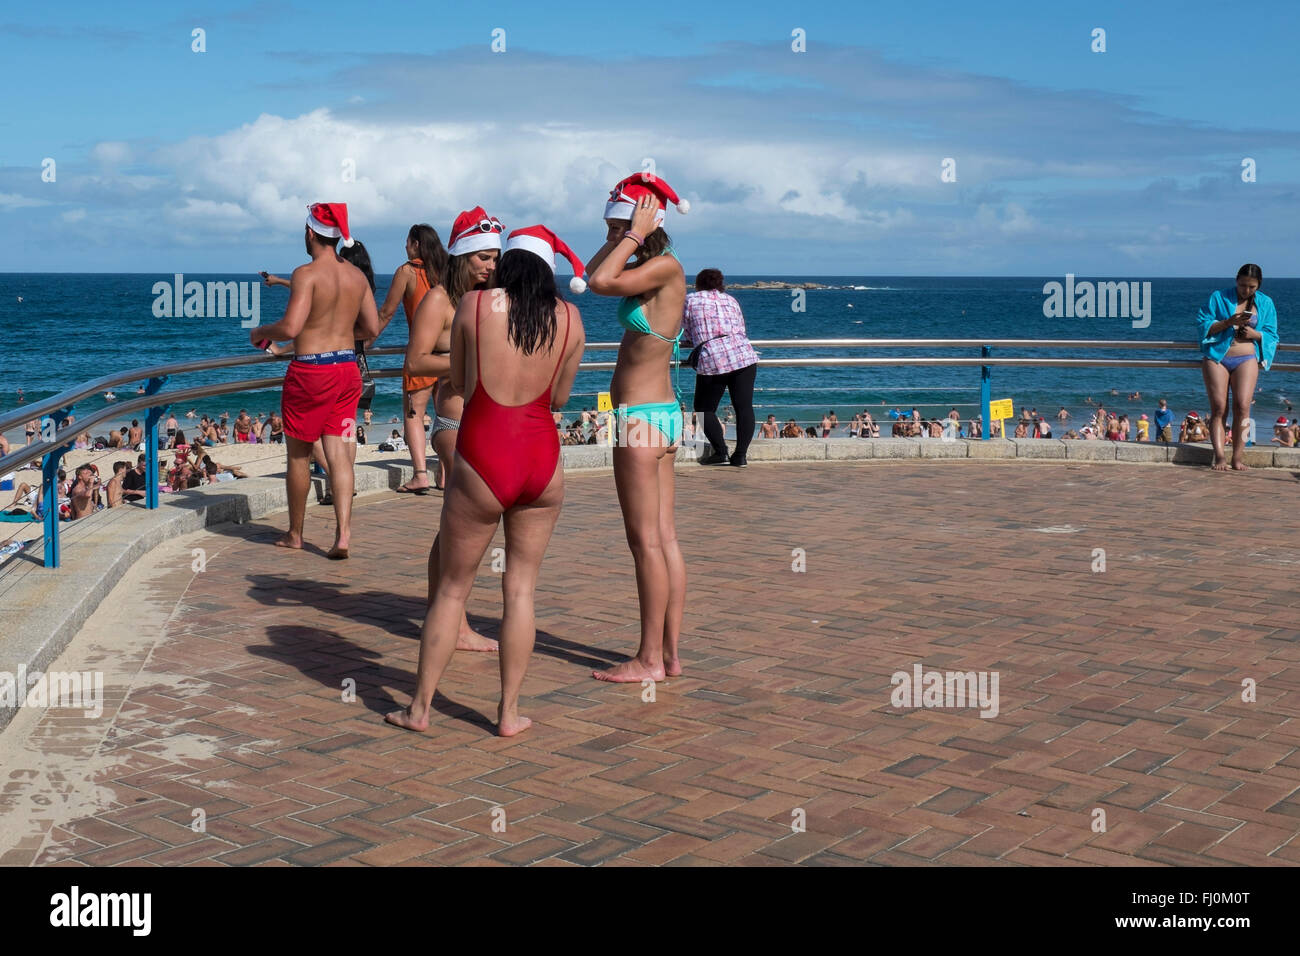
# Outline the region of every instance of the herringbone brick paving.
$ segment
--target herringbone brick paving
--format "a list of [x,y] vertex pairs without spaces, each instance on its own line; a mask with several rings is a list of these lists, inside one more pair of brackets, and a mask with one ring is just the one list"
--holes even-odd
[[[413,683],[428,547],[437,524],[440,498],[359,499],[352,561],[270,548],[280,519],[194,537],[211,555],[203,572],[177,569],[152,594],[172,611],[140,670],[97,721],[46,711],[32,746],[96,758],[92,784],[110,795],[93,812],[60,821],[1,856],[0,863],[214,865],[396,865],[1291,864],[1300,863],[1300,630],[1290,569],[1300,563],[1284,517],[1298,477],[1285,472],[1216,475],[1203,468],[920,461],[682,469],[678,478],[678,521],[690,582],[682,652],[686,675],[657,685],[652,703],[640,686],[598,684],[588,673],[632,651],[637,635],[635,584],[610,474],[573,475],[537,593],[538,641],[520,709],[536,723],[518,739],[491,735],[498,680],[493,656],[457,653],[438,693],[436,722],[422,738],[384,725],[379,715],[406,702]],[[894,708],[890,676],[919,662],[925,670],[999,672],[999,714],[984,720],[976,708]],[[488,552],[469,606],[472,622],[491,634],[500,613],[499,583]],[[310,508],[308,540],[328,545],[332,514]],[[0,812],[17,812],[23,768],[10,769]],[[1242,700],[1244,680],[1255,681],[1255,701]],[[343,701],[344,682],[355,681],[356,702]]]

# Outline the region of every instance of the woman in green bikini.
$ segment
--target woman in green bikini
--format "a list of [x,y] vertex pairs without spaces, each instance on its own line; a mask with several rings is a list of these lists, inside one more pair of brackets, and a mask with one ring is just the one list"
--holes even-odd
[[629,546],[635,562],[641,624],[640,644],[635,658],[592,675],[600,681],[636,683],[682,674],[678,651],[686,587],[686,572],[675,529],[674,459],[683,428],[679,395],[669,367],[680,362],[679,346],[686,291],[684,272],[662,227],[663,207],[672,201],[682,213],[689,208],[664,181],[651,174],[636,174],[617,184],[604,211],[608,232],[606,244],[588,261],[588,287],[597,294],[623,297],[617,315],[625,330],[610,388],[616,413],[617,445],[613,451],[615,480]]

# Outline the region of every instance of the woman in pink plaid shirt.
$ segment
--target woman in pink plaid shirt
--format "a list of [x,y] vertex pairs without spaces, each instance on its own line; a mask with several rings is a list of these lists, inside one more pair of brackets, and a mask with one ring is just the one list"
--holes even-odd
[[[744,319],[738,302],[725,292],[724,277],[719,269],[704,269],[695,278],[695,291],[686,296],[683,325],[684,334],[699,350],[693,410],[701,415],[705,434],[712,447],[710,453],[700,459],[701,465],[728,464],[746,467],[746,452],[754,434],[753,392],[759,357],[747,338]],[[722,426],[716,412],[724,391],[728,391],[736,414],[737,426],[735,451],[729,455]]]

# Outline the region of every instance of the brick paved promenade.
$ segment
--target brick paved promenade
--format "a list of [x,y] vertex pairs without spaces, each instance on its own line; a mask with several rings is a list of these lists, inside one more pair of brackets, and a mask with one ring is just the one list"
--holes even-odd
[[[55,666],[105,671],[109,697],[103,716],[25,709],[0,736],[0,862],[7,864],[759,864],[1300,864],[1300,630],[1294,573],[1300,554],[1286,515],[1300,490],[1291,471],[1221,475],[1197,467],[916,461],[679,469],[679,521],[690,578],[683,676],[660,684],[652,704],[637,686],[597,684],[588,672],[633,650],[637,629],[633,574],[609,473],[573,475],[538,593],[538,641],[520,708],[536,725],[510,741],[492,736],[498,682],[494,656],[458,653],[439,692],[435,724],[424,738],[384,726],[379,715],[409,700],[424,602],[424,565],[441,498],[359,497],[353,560],[339,563],[270,547],[286,516],[168,541],[137,565]],[[977,709],[891,707],[891,674],[923,669],[999,672],[999,714],[982,720]],[[499,581],[487,557],[470,602],[472,621],[490,631],[500,614]],[[332,511],[309,508],[309,541],[329,546]],[[805,549],[807,573],[792,572],[793,549]],[[356,681],[357,702],[342,702],[344,680]],[[1244,680],[1255,681],[1255,701],[1242,701]]]

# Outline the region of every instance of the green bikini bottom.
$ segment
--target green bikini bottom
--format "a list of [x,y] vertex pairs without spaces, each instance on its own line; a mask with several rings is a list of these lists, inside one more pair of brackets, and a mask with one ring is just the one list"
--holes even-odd
[[[643,421],[657,429],[662,435],[662,447],[672,447],[680,442],[684,425],[683,417],[679,403],[675,402],[647,403],[635,405],[620,405],[617,410],[619,444],[626,446],[626,428],[628,419],[637,419]],[[655,447],[660,443],[652,438],[650,444]]]

